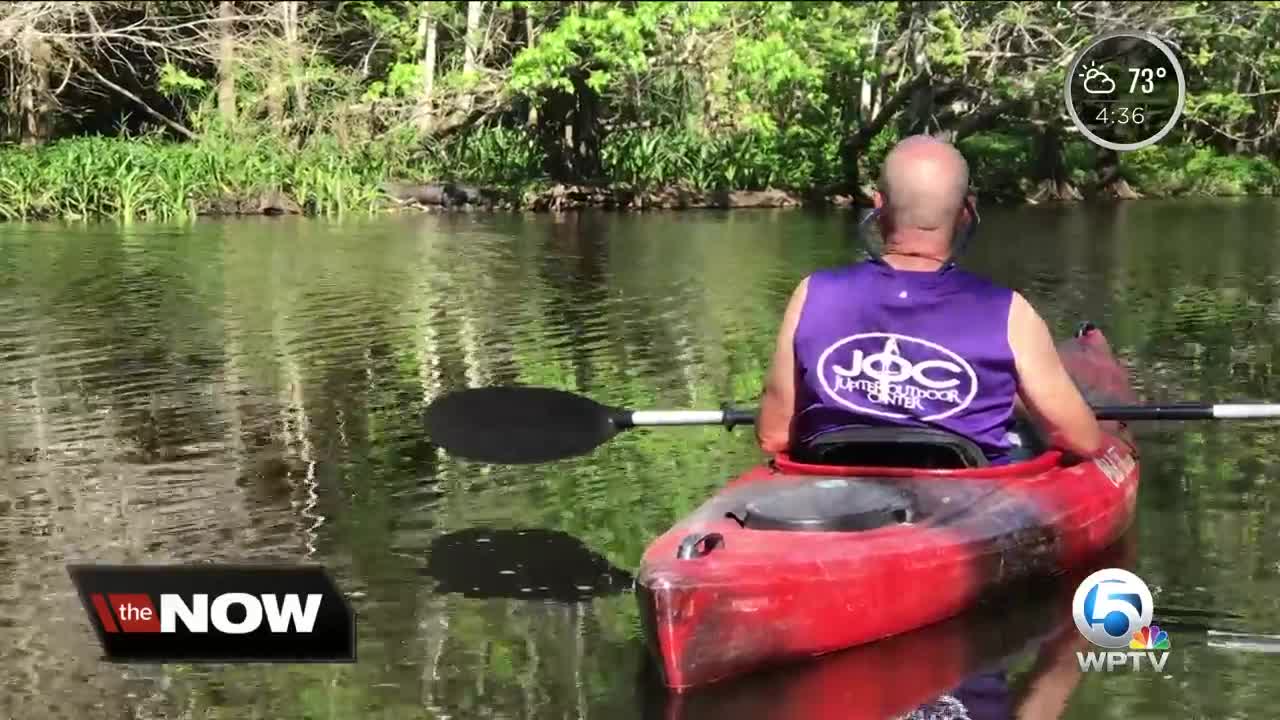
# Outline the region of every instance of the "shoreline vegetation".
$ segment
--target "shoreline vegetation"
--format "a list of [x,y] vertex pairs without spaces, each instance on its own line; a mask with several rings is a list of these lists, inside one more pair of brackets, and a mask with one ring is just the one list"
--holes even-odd
[[[880,3],[672,2],[222,2],[1,3],[0,48],[5,100],[0,105],[0,220],[184,220],[206,215],[299,214],[334,217],[406,208],[532,210],[848,206],[862,204],[887,149],[907,134],[930,133],[956,143],[970,161],[973,185],[984,202],[1074,202],[1103,198],[1280,195],[1280,5],[1264,2]],[[1122,154],[1095,147],[1076,134],[1062,107],[1063,72],[1076,51],[1105,31],[1140,27],[1175,46],[1188,77],[1188,103],[1177,128],[1154,147]]]

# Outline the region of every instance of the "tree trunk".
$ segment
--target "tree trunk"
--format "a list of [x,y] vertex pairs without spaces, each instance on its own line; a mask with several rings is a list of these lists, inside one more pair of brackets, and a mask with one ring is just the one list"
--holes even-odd
[[[528,13],[527,8],[520,8],[524,15],[526,46],[532,48],[535,41],[535,28],[532,16]],[[526,122],[528,126],[535,126],[538,121],[538,109],[536,104],[530,100]]]
[[226,124],[234,124],[236,117],[235,52],[234,24],[235,10],[233,2],[229,0],[220,0],[219,5],[219,32],[217,104],[220,117]]
[[269,120],[274,127],[281,128],[284,124],[284,115],[285,85],[278,63],[273,63],[273,71],[267,81],[265,92],[265,101]]
[[302,3],[297,0],[285,0],[281,5],[283,31],[286,50],[286,59],[288,74],[292,81],[294,100],[294,112],[300,116],[306,114],[308,107],[308,99],[304,73],[301,66],[301,32],[299,18],[299,11]]
[[1141,197],[1127,182],[1121,174],[1119,154],[1114,150],[1099,148],[1096,166],[1099,178],[1098,185],[1101,193],[1120,199],[1137,199]]
[[[864,76],[861,81],[859,113],[859,117],[862,122],[865,122],[873,116],[874,110],[872,106],[873,100],[873,83]],[[878,21],[873,27],[870,40],[871,50],[871,54],[873,57],[877,54],[879,31],[880,33],[880,24]]]
[[573,97],[563,92],[554,90],[548,93],[540,109],[540,115],[535,126],[544,158],[543,169],[551,179],[560,182],[573,182],[572,164],[569,149],[573,141],[572,109]]
[[1272,157],[1276,156],[1278,150],[1280,150],[1280,101],[1276,105],[1276,109],[1270,132],[1266,140],[1267,148],[1267,154]]
[[[479,0],[468,0],[467,8],[466,31],[464,53],[464,75],[470,81],[474,81],[474,75],[477,69],[477,60],[480,41],[480,34],[479,29],[483,3]],[[463,99],[463,109],[468,112],[471,110],[473,99],[471,94],[467,93]]]
[[862,154],[873,140],[898,113],[905,104],[912,98],[917,87],[929,80],[923,72],[897,89],[894,95],[884,102],[870,119],[863,122],[858,130],[843,141],[840,150],[845,192],[857,196],[860,192],[858,162]]
[[909,107],[903,113],[899,122],[900,138],[918,134],[929,134],[942,128],[936,123],[937,105],[934,84],[931,79],[916,88],[912,95]]
[[[270,64],[270,72],[266,80],[265,97],[268,117],[272,125],[282,130],[285,123],[285,108],[287,89],[287,78],[290,67],[287,61],[280,55],[273,54]],[[282,23],[287,21],[287,2],[279,2],[277,8],[280,12]]]
[[20,134],[22,145],[32,145],[41,143],[48,137],[48,115],[50,108],[48,81],[50,53],[48,45],[33,32],[27,30],[21,34],[19,67],[15,74],[19,77]]
[[585,71],[573,71],[572,78],[574,92],[570,94],[558,91],[551,92],[542,106],[540,120],[537,128],[540,144],[544,153],[544,170],[555,181],[569,183],[584,183],[599,180],[602,168],[600,156],[601,136],[598,95],[585,84]]
[[1063,154],[1062,140],[1060,130],[1055,122],[1047,122],[1036,135],[1033,159],[1034,167],[1034,178],[1037,182],[1037,187],[1028,199],[1033,202],[1075,200],[1083,198],[1068,176]]
[[578,73],[574,78],[576,105],[573,117],[573,143],[569,144],[572,149],[573,173],[579,180],[590,181],[598,179],[602,173],[602,166],[600,154],[601,140],[599,113],[599,95],[585,83],[585,75]]
[[434,120],[433,113],[434,78],[436,67],[437,21],[431,14],[430,3],[423,0],[420,4],[420,14],[418,28],[418,38],[424,49],[422,58],[423,84],[416,112],[415,122],[420,133],[425,135],[431,131]]

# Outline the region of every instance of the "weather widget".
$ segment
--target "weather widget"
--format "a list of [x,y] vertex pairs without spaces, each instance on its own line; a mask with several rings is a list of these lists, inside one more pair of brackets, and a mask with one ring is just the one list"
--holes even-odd
[[1065,85],[1065,103],[1076,128],[1089,140],[1100,146],[1119,151],[1137,150],[1157,142],[1175,127],[1185,104],[1186,86],[1184,73],[1177,57],[1167,44],[1152,35],[1136,31],[1123,31],[1101,36],[1076,55],[1069,69]]

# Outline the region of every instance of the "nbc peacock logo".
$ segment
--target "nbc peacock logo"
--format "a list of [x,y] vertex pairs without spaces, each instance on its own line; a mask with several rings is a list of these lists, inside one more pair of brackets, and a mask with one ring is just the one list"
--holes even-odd
[[1106,651],[1076,652],[1081,671],[1113,671],[1129,665],[1135,670],[1151,669],[1161,673],[1167,662],[1171,645],[1168,633],[1152,623],[1154,606],[1150,588],[1136,575],[1120,568],[1109,568],[1093,573],[1080,584],[1073,599],[1072,610],[1076,626],[1085,638]]
[[1144,627],[1134,633],[1128,646],[1132,650],[1170,650],[1169,634],[1158,626],[1154,625],[1149,627]]

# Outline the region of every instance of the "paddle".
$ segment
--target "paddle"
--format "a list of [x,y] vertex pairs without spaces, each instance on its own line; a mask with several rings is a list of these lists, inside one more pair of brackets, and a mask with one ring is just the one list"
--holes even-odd
[[[521,386],[499,386],[458,391],[444,396],[427,407],[425,424],[433,442],[456,456],[486,462],[506,464],[540,463],[586,454],[624,430],[644,426],[721,425],[729,429],[741,424],[754,424],[756,411],[726,407],[720,410],[632,410],[607,406],[583,396],[563,390]],[[1183,404],[1149,406],[1127,405],[1094,407],[1097,418],[1104,420],[1191,420],[1280,418],[1280,404]]]

